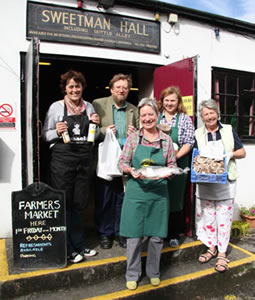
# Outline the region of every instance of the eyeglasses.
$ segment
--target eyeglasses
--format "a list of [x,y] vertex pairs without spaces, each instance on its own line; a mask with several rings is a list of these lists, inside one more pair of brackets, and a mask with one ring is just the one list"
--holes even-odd
[[128,91],[129,90],[128,87],[119,86],[115,86],[114,89],[119,90]]

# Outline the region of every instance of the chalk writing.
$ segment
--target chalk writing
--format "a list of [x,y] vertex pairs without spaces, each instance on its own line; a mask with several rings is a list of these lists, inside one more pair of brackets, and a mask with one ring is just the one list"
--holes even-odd
[[23,190],[12,193],[13,236],[14,263],[19,267],[23,269],[34,269],[52,267],[62,267],[66,265],[66,235],[65,212],[65,203],[64,192],[55,190],[43,183],[33,183]]

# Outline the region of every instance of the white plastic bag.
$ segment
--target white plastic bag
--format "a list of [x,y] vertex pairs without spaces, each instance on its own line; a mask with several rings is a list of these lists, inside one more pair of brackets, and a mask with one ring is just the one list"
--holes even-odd
[[103,142],[99,144],[98,151],[97,176],[106,180],[111,181],[114,177],[118,176],[122,176],[122,172],[118,169],[117,165],[121,154],[121,149],[119,144],[112,130],[108,129],[106,133],[105,138]]
[[97,176],[103,179],[110,181],[112,181],[113,178],[110,176],[108,176],[106,170],[107,170],[104,162],[105,160],[103,154],[103,150],[104,142],[100,142],[98,146],[98,161],[96,170]]

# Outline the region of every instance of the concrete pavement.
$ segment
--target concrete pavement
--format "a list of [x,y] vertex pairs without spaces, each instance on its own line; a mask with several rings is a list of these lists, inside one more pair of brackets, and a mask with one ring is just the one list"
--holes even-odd
[[[125,272],[126,264],[125,249],[120,248],[115,242],[112,249],[103,250],[99,247],[95,232],[91,229],[88,238],[88,245],[94,248],[98,251],[98,255],[94,257],[89,258],[84,262],[77,264],[69,265],[63,269],[37,270],[17,270],[13,264],[12,255],[12,239],[0,240],[0,299],[18,299],[22,300],[59,299],[63,300],[68,299],[122,299],[130,297],[137,299],[145,299],[143,295],[152,295],[157,292],[172,287],[175,292],[171,299],[185,299],[181,292],[186,290],[189,286],[189,292],[197,293],[198,289],[206,286],[206,282],[211,285],[218,281],[225,281],[229,283],[241,280],[255,275],[255,232],[250,229],[248,234],[240,239],[231,241],[228,256],[230,260],[229,271],[223,274],[218,274],[214,269],[215,259],[206,264],[201,264],[197,262],[197,257],[204,249],[200,242],[187,237],[183,237],[181,246],[177,248],[169,248],[166,244],[162,252],[161,267],[161,283],[159,287],[152,287],[149,283],[148,279],[144,276],[139,283],[137,291],[128,291],[125,286]],[[144,240],[144,249],[146,249],[146,240]],[[143,252],[144,260],[147,252]]]

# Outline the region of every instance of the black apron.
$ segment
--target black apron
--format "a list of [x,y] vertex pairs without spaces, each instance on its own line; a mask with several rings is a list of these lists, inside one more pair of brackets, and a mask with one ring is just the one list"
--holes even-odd
[[52,148],[52,155],[50,167],[51,174],[51,184],[53,188],[64,190],[66,195],[67,230],[67,250],[69,255],[74,251],[82,250],[85,246],[84,237],[84,211],[88,203],[89,197],[90,175],[92,167],[93,156],[93,143],[86,142],[88,133],[89,120],[85,110],[82,115],[74,115],[68,116],[66,106],[65,104],[63,121],[67,122],[71,143],[65,144],[61,138]]

